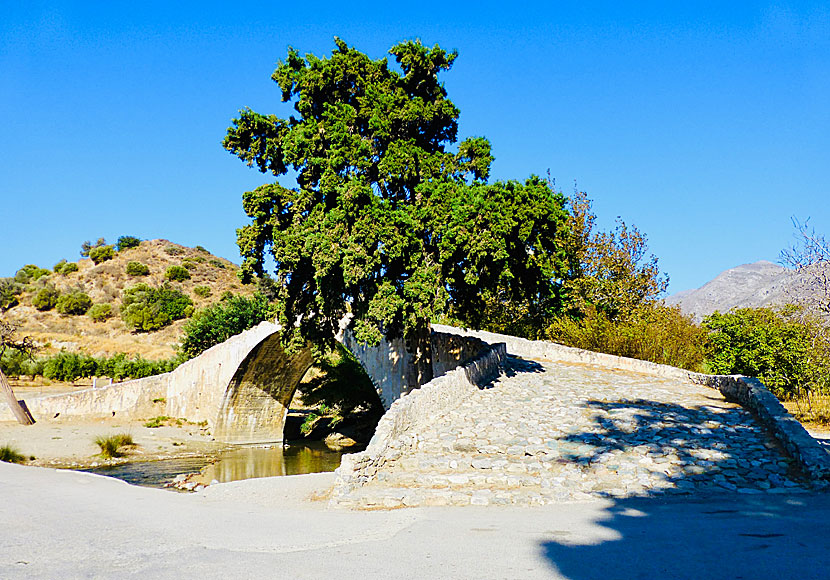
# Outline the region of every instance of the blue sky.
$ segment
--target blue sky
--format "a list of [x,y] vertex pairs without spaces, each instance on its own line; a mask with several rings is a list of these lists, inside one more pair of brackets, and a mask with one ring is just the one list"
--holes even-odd
[[593,199],[601,227],[611,227],[617,215],[642,230],[671,280],[670,293],[698,286],[726,268],[762,259],[776,261],[780,250],[794,240],[791,218],[810,219],[816,229],[830,234],[830,160],[830,9],[826,3],[705,2],[573,3],[349,3],[196,3],[0,2],[0,213],[0,276],[9,276],[27,262],[49,267],[64,257],[75,261],[82,241],[130,235],[202,246],[238,263],[234,230],[245,223],[240,194],[268,180],[223,150],[219,142],[239,107],[287,115],[270,74],[289,46],[320,55],[330,53],[335,35],[378,59],[397,41],[414,38],[460,52],[454,68],[442,76],[450,97],[461,110],[460,137],[484,135],[494,144],[493,178],[519,179],[548,170],[567,194],[576,184]]

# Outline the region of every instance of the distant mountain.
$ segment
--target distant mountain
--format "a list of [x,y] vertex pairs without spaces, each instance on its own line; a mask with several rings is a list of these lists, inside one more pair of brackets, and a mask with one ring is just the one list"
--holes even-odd
[[757,307],[788,303],[795,286],[795,280],[790,270],[768,261],[761,261],[750,264],[746,264],[724,271],[698,289],[681,291],[664,299],[667,305],[679,305],[684,313],[693,315],[696,321],[701,321],[706,316],[716,311],[726,312],[734,308]]

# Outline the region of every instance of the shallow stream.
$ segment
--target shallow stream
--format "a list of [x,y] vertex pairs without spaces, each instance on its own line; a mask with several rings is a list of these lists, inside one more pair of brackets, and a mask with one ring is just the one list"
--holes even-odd
[[208,484],[215,480],[221,483],[253,478],[303,474],[332,471],[338,467],[343,453],[351,453],[361,450],[353,448],[343,451],[332,451],[321,442],[304,442],[285,446],[267,447],[239,447],[222,453],[214,464],[207,458],[186,458],[127,463],[115,466],[99,467],[83,470],[88,472],[121,479],[131,484],[149,487],[163,487],[178,475],[202,472],[198,480]]

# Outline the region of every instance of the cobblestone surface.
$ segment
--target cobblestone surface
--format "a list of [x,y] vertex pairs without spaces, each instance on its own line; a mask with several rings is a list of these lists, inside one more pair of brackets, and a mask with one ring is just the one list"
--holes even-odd
[[339,500],[339,504],[366,507],[394,507],[402,505],[497,504],[540,504],[587,499],[600,496],[617,497],[680,493],[732,492],[750,494],[794,492],[805,489],[804,483],[748,411],[723,399],[718,390],[680,381],[584,365],[511,359],[501,377],[489,388],[477,392],[452,411],[435,419],[434,425],[418,434],[418,449],[386,464],[371,483],[354,489]]

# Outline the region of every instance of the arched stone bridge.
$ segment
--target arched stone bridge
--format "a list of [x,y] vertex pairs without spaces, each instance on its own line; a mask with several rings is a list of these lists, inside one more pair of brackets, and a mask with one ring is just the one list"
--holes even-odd
[[[195,422],[206,421],[217,440],[232,443],[264,443],[282,440],[285,420],[290,403],[300,381],[313,362],[311,349],[304,349],[290,355],[283,350],[279,337],[280,326],[265,321],[257,326],[213,347],[169,373],[128,382],[61,395],[31,399],[26,402],[37,421],[70,416],[147,418],[160,415],[185,418]],[[360,362],[371,379],[385,408],[409,391],[409,362],[402,340],[383,341],[375,347],[360,345],[346,330],[337,338]],[[481,340],[445,333],[433,333],[433,368],[436,378],[474,356],[485,346]],[[13,420],[7,407],[0,407],[0,420]]]

